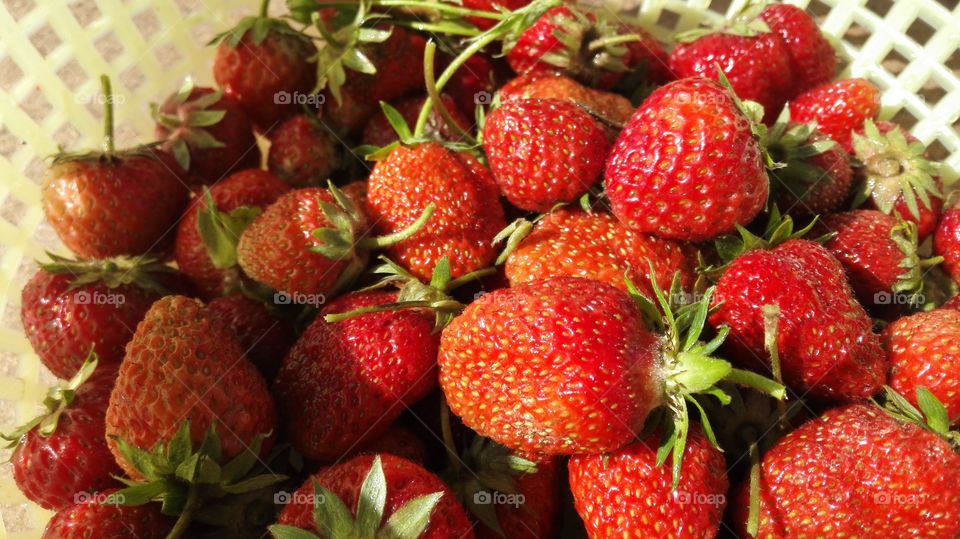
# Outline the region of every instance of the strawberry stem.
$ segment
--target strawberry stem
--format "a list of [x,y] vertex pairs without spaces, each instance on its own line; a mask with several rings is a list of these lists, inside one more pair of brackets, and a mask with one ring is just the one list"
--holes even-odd
[[190,486],[188,493],[183,509],[173,527],[167,536],[167,539],[179,539],[187,529],[192,519],[193,514],[198,504],[199,498],[199,487],[195,486]]
[[326,314],[323,319],[329,323],[335,323],[366,314],[410,309],[417,308],[425,308],[439,311],[443,310],[457,312],[461,311],[465,306],[459,302],[452,300],[443,300],[439,301],[408,301],[389,304],[364,307],[341,313]]
[[749,451],[751,466],[749,476],[749,499],[747,525],[747,531],[751,536],[756,537],[759,531],[760,479],[760,464],[759,449],[756,442],[750,444]]
[[266,18],[268,14],[268,8],[270,0],[262,0],[259,11],[259,17],[262,18]]
[[615,45],[642,40],[642,36],[638,34],[620,34],[593,40],[588,45],[588,51],[594,51]]
[[388,247],[411,237],[421,230],[434,213],[436,208],[435,204],[431,203],[424,210],[416,221],[406,228],[397,232],[383,236],[361,239],[356,244],[357,248],[363,250],[373,250]]
[[[776,305],[768,304],[763,306],[762,311],[764,323],[764,347],[769,352],[772,371],[774,378],[778,383],[783,384],[781,364],[779,356],[777,339],[778,333],[778,323],[780,312],[780,308]],[[788,428],[787,422],[786,405],[784,398],[777,399],[778,416],[779,414],[778,423],[780,430],[785,432]]]
[[728,382],[754,389],[778,399],[785,399],[785,387],[782,385],[758,374],[743,369],[732,368],[728,374],[723,379]]
[[114,116],[111,81],[106,74],[100,76],[101,90],[104,97],[104,147],[107,154],[111,154],[115,151],[114,132]]
[[[468,132],[463,129],[453,118],[451,114],[442,101],[441,96],[436,84],[434,64],[436,48],[436,43],[431,39],[426,45],[424,52],[424,71],[425,83],[429,99],[440,114],[443,120],[450,128],[456,132],[459,138],[473,144],[477,143],[476,139]],[[414,136],[420,136],[422,133],[415,132]]]
[[453,469],[455,474],[459,474],[461,470],[461,461],[457,452],[452,430],[450,417],[451,413],[445,397],[441,397],[441,424],[442,440],[444,448],[447,453],[450,464]]

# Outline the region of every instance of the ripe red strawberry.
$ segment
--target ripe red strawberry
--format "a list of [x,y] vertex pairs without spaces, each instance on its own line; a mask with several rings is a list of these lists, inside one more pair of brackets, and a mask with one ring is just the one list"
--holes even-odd
[[700,241],[734,230],[737,224],[748,224],[764,206],[769,190],[769,182],[764,169],[759,145],[751,130],[750,120],[739,109],[734,96],[717,82],[701,78],[691,78],[672,82],[654,91],[637,110],[615,143],[608,161],[604,180],[613,213],[628,227],[665,238]]
[[104,415],[111,390],[117,374],[117,366],[105,365],[97,369],[97,363],[95,359],[85,364],[64,387],[51,388],[45,401],[46,412],[8,435],[2,436],[14,450],[10,459],[14,480],[25,496],[46,509],[58,510],[73,504],[80,498],[116,485],[112,476],[121,473],[107,445],[104,433]]
[[886,327],[882,335],[891,366],[889,385],[916,406],[916,391],[917,387],[924,387],[942,402],[946,409],[948,418],[953,426],[960,425],[960,345],[960,311],[944,308],[900,318]]
[[427,449],[424,441],[408,429],[395,423],[379,437],[361,445],[347,455],[351,458],[358,455],[367,454],[373,455],[387,453],[413,462],[422,466],[427,460]]
[[[376,114],[366,125],[363,131],[362,138],[363,144],[379,147],[384,147],[398,140],[398,135],[388,122],[387,117],[383,114]],[[423,136],[432,140],[455,142],[461,141],[461,136],[444,121],[439,111],[434,106],[430,113],[424,131]],[[395,108],[409,125],[414,125],[422,107],[427,98],[423,96],[416,96],[403,99],[395,103]],[[441,99],[447,110],[460,128],[465,131],[470,131],[473,123],[462,115],[452,98],[445,94],[441,94]]]
[[[236,244],[243,227],[260,211],[289,190],[288,186],[270,173],[257,169],[246,169],[233,174],[209,188],[209,197],[214,204],[210,206],[206,195],[202,194],[196,197],[186,211],[178,226],[173,250],[179,269],[189,277],[204,298],[214,298],[239,286],[239,270],[236,266]],[[208,239],[209,243],[204,241],[204,233]]]
[[546,278],[565,275],[598,280],[626,291],[625,275],[633,282],[641,293],[653,298],[653,292],[648,275],[652,264],[658,283],[669,283],[678,271],[683,290],[691,290],[694,280],[695,259],[683,244],[631,231],[607,213],[588,213],[578,209],[561,208],[552,212],[537,222],[531,233],[522,240],[506,260],[506,274],[511,286]]
[[585,523],[589,537],[598,539],[618,537],[626,530],[635,537],[680,537],[709,539],[716,536],[724,510],[728,485],[725,462],[722,453],[711,445],[698,427],[692,427],[688,436],[679,483],[673,488],[670,467],[658,466],[657,448],[660,442],[656,436],[649,436],[609,454],[576,455],[571,458],[569,466],[569,481],[577,512]]
[[849,153],[853,153],[852,132],[861,128],[866,120],[875,120],[880,110],[880,91],[874,84],[864,79],[852,78],[823,83],[802,93],[790,102],[789,107],[791,120],[798,123],[815,123],[817,130],[839,143]]
[[[761,463],[759,529],[756,537],[779,539],[798,537],[856,537],[864,539],[884,539],[894,537],[926,537],[946,539],[960,535],[960,491],[957,486],[960,479],[960,456],[954,452],[948,442],[922,427],[895,419],[876,406],[860,404],[835,408],[807,422],[783,438],[763,457]],[[745,528],[747,519],[748,491],[746,483],[737,496],[735,523]],[[741,529],[740,537],[755,537]]]
[[769,25],[771,30],[782,38],[791,59],[791,70],[794,76],[795,88],[790,98],[814,86],[831,81],[837,75],[837,60],[836,53],[830,43],[821,32],[817,22],[804,10],[793,5],[776,3],[765,6],[758,17]]
[[[381,535],[406,539],[473,539],[474,535],[464,510],[448,487],[438,478],[415,463],[387,454],[376,456],[359,456],[346,462],[327,468],[312,477],[296,492],[291,495],[293,502],[286,506],[280,514],[279,524],[269,527],[275,537],[297,537],[289,527],[328,533],[332,537],[360,537],[363,529],[381,530],[388,527],[394,532]],[[318,505],[333,504],[331,511],[314,511],[314,499],[323,501]]]
[[42,265],[22,290],[21,318],[25,334],[44,365],[57,377],[67,379],[74,376],[93,346],[103,366],[119,364],[124,356],[124,348],[148,309],[175,284],[174,270],[152,259],[116,259],[100,261],[77,261],[51,255],[52,262]]
[[735,259],[726,269],[717,284],[713,302],[717,309],[709,318],[714,327],[729,325],[731,337],[726,343],[727,350],[744,365],[769,370],[769,356],[764,346],[765,328],[770,325],[763,311],[768,304],[778,308],[776,339],[784,381],[796,391],[817,398],[835,401],[854,401],[866,399],[879,391],[885,379],[887,364],[878,336],[872,332],[872,322],[853,296],[853,292],[846,280],[843,267],[823,246],[807,240],[790,240],[770,250],[753,250]]
[[207,309],[232,331],[247,357],[258,369],[267,381],[273,380],[283,359],[297,339],[293,326],[287,321],[272,316],[265,305],[238,292],[216,298],[208,303]]
[[514,206],[528,211],[545,212],[557,204],[575,201],[584,194],[600,179],[610,146],[603,129],[588,112],[567,101],[532,99],[507,102],[489,114],[483,129],[483,147],[493,174],[503,194]]
[[[516,77],[499,89],[500,100],[504,103],[515,100],[538,99],[554,99],[572,102],[587,110],[592,114],[615,125],[626,124],[635,109],[628,99],[617,94],[587,87],[562,74],[550,72],[540,72]],[[613,130],[613,139],[620,130]]]
[[122,469],[132,478],[143,477],[135,463],[128,461],[117,439],[128,445],[149,451],[157,444],[170,441],[185,420],[189,422],[189,439],[198,444],[213,424],[219,437],[224,459],[232,458],[253,444],[257,437],[275,430],[274,405],[263,378],[245,357],[232,332],[198,301],[181,296],[167,296],[153,304],[129,344],[106,412],[106,432],[110,448]]
[[933,240],[933,250],[936,255],[943,257],[943,267],[955,282],[960,283],[960,207],[955,206],[945,211],[937,227]]
[[315,57],[318,50],[307,36],[294,30],[286,21],[267,17],[264,10],[257,16],[245,17],[233,28],[217,36],[212,43],[219,42],[213,66],[214,79],[225,94],[234,98],[260,130],[268,130],[287,117],[297,113],[300,108],[292,99],[293,94],[300,93],[305,95],[314,88],[316,81]]
[[112,490],[90,497],[83,501],[60,510],[48,523],[43,533],[42,539],[86,539],[94,537],[98,539],[123,539],[134,537],[141,539],[165,539],[173,526],[172,521],[161,513],[161,504],[129,506],[119,504],[116,492]]
[[249,168],[257,168],[260,161],[260,154],[253,132],[253,127],[248,116],[234,99],[210,88],[196,87],[188,81],[183,87],[160,105],[154,106],[153,115],[156,124],[156,137],[163,142],[161,147],[172,154],[178,164],[204,184],[214,184],[233,171]]
[[268,170],[282,180],[294,187],[322,186],[340,165],[343,158],[339,143],[334,137],[314,116],[302,114],[288,119],[269,132],[270,146],[267,158]]
[[618,33],[622,35],[635,34],[639,36],[639,40],[627,41],[624,45],[627,49],[625,64],[632,70],[642,70],[642,80],[647,85],[661,85],[677,78],[669,66],[669,55],[664,48],[663,44],[644,29],[622,21],[618,27]]
[[[480,11],[488,11],[496,13],[503,11],[513,11],[521,8],[529,4],[531,0],[463,0],[463,6],[470,9]],[[471,16],[466,19],[482,30],[487,30],[496,24],[497,20],[481,17]]]
[[462,67],[456,70],[444,88],[444,93],[452,97],[462,114],[467,118],[474,118],[477,105],[489,105],[493,94],[496,89],[496,76],[493,62],[487,54],[478,53],[467,58]]
[[368,181],[367,210],[378,231],[383,234],[393,234],[411,225],[429,204],[434,204],[437,209],[424,229],[387,249],[389,256],[421,280],[428,280],[434,268],[441,258],[448,258],[454,278],[487,267],[497,256],[491,240],[506,225],[495,182],[490,172],[471,155],[447,149],[435,142],[396,147],[385,159],[376,163]]
[[[428,311],[402,310],[366,314],[331,324],[320,316],[311,324],[284,360],[273,387],[285,429],[294,448],[308,458],[333,462],[361,443],[376,438],[387,430],[405,408],[427,394],[436,384],[435,365],[439,336],[434,333],[434,317]],[[395,302],[398,294],[385,291],[350,293],[325,306],[320,314],[338,313]],[[304,407],[329,411],[324,413],[303,414]]]

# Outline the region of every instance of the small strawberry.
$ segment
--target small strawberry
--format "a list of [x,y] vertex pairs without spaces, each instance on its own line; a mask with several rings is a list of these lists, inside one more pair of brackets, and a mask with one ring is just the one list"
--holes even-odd
[[52,262],[43,264],[22,290],[21,318],[25,334],[44,365],[57,377],[67,379],[75,374],[94,346],[102,366],[117,366],[124,357],[124,349],[150,306],[176,284],[175,271],[152,258],[120,258],[98,261],[72,260],[50,254]]
[[[587,87],[562,74],[550,72],[539,72],[514,78],[499,90],[500,101],[504,103],[516,100],[537,99],[552,99],[573,102],[604,121],[614,125],[623,125],[629,120],[635,109],[629,100],[617,94]],[[613,130],[613,139],[620,130]]]
[[189,79],[179,90],[160,105],[152,105],[153,118],[156,122],[156,137],[162,141],[162,148],[172,154],[178,164],[185,170],[190,172],[204,184],[214,184],[233,171],[248,168],[257,168],[261,159],[250,119],[234,99],[210,88],[195,87]]
[[103,366],[97,369],[96,355],[91,352],[90,358],[65,386],[50,389],[44,402],[45,412],[9,435],[1,435],[13,449],[11,459],[13,478],[25,496],[46,509],[58,510],[75,503],[78,499],[117,484],[113,477],[121,473],[107,445],[104,435],[104,414],[117,372],[115,366]]
[[507,102],[490,113],[483,128],[483,146],[493,175],[506,199],[518,208],[530,211],[545,212],[559,203],[572,202],[587,192],[600,179],[610,146],[603,129],[588,112],[567,101],[532,99]]
[[799,123],[814,123],[817,130],[837,142],[849,153],[853,153],[852,133],[861,128],[866,120],[875,120],[880,110],[880,91],[874,84],[864,79],[852,78],[820,84],[800,94],[789,103],[790,116],[792,121]]
[[576,509],[586,525],[588,536],[594,539],[620,537],[624,529],[636,537],[681,537],[709,539],[716,537],[725,506],[728,484],[725,461],[720,450],[712,446],[699,427],[693,425],[688,435],[679,484],[674,487],[669,468],[660,465],[662,460],[657,451],[660,442],[656,436],[649,436],[608,454],[576,455],[570,459],[569,481]]
[[300,530],[308,530],[326,537],[393,537],[399,539],[472,539],[474,535],[465,512],[448,487],[438,478],[415,463],[387,454],[375,456],[361,456],[325,469],[310,478],[297,492],[292,494],[293,503],[285,507],[280,515],[278,524],[270,527],[270,532],[278,539],[317,537],[312,533],[305,533]]
[[368,454],[372,455],[385,453],[411,461],[423,466],[427,459],[427,449],[424,441],[407,428],[394,424],[379,437],[363,444],[350,453],[344,458],[351,458],[358,455]]
[[161,513],[161,506],[157,504],[134,506],[124,506],[114,490],[103,492],[61,510],[54,515],[44,529],[42,539],[88,539],[94,537],[98,539],[126,539],[132,537],[139,539],[166,539],[173,526],[173,522]]
[[[389,122],[385,114],[374,115],[363,130],[362,140],[363,144],[378,147],[384,147],[398,140],[398,135]],[[442,117],[436,107],[432,108],[425,126],[424,136],[433,140],[452,142],[459,142],[461,138],[460,134],[448,125]],[[395,108],[409,125],[414,125],[427,96],[418,96],[406,98],[397,102]],[[462,131],[469,131],[474,123],[462,115],[452,98],[445,94],[441,94],[441,99],[445,107]]]
[[294,187],[323,186],[331,175],[342,163],[343,158],[340,144],[315,116],[308,114],[301,114],[288,119],[269,132],[270,145],[267,161],[268,170],[282,180]]
[[289,190],[288,186],[270,173],[257,169],[248,169],[234,173],[211,187],[208,192],[196,197],[186,211],[178,226],[173,250],[179,269],[189,277],[204,298],[209,299],[236,288],[239,284],[239,272],[236,266],[236,245],[243,230],[263,209]]
[[777,3],[768,5],[762,9],[758,17],[769,26],[771,31],[779,35],[785,44],[791,60],[791,70],[794,76],[795,89],[791,93],[795,95],[823,83],[833,80],[837,73],[837,56],[832,46],[820,30],[818,23],[805,11],[797,6]]
[[261,130],[267,131],[285,118],[297,112],[298,107],[283,95],[306,94],[314,88],[316,80],[315,58],[317,50],[309,38],[294,29],[284,20],[268,17],[266,11],[269,4],[268,0],[262,3],[261,12],[256,16],[244,17],[236,26],[214,38],[211,44],[218,44],[213,67],[214,79],[225,94],[233,98]]
[[700,241],[734,230],[737,225],[749,223],[765,205],[769,189],[760,147],[751,127],[751,120],[744,115],[735,96],[717,82],[701,78],[691,78],[672,82],[654,91],[636,111],[616,141],[607,163],[604,183],[614,215],[629,228],[666,238]]
[[207,305],[207,309],[225,325],[233,331],[237,341],[243,349],[247,358],[256,366],[267,381],[273,380],[280,366],[281,361],[298,338],[291,323],[272,316],[265,305],[238,292],[212,299]]
[[936,229],[933,239],[933,250],[935,254],[943,257],[943,267],[955,282],[960,283],[960,207],[955,205],[945,211]]

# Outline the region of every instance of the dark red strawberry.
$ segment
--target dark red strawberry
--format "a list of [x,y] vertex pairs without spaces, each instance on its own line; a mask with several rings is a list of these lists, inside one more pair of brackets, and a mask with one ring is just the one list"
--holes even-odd
[[469,57],[460,69],[456,70],[445,87],[444,92],[454,100],[463,116],[471,119],[475,117],[475,112],[478,105],[487,106],[491,104],[493,94],[496,89],[496,82],[494,66],[491,58],[487,55],[479,53]]
[[293,187],[323,186],[334,171],[341,166],[343,158],[340,142],[313,115],[301,114],[287,120],[269,132],[270,146],[267,158],[267,166],[269,171]]
[[818,23],[805,11],[797,6],[777,3],[765,6],[758,17],[769,25],[771,30],[782,38],[791,59],[791,70],[794,76],[795,88],[789,98],[817,85],[831,81],[837,75],[837,57],[833,47],[820,30]]
[[[383,114],[377,114],[366,125],[363,131],[362,140],[363,144],[379,147],[384,147],[398,140],[398,135],[388,122],[387,117]],[[423,134],[427,138],[438,141],[461,142],[461,135],[446,123],[438,110],[434,106],[430,113]],[[414,125],[427,97],[423,96],[404,98],[395,104],[395,108],[409,125]],[[474,122],[461,114],[455,102],[447,94],[442,94],[441,99],[444,105],[461,130],[469,132],[472,128]]]
[[[635,109],[629,100],[617,94],[587,87],[564,75],[552,72],[539,72],[514,78],[499,90],[499,99],[504,103],[515,100],[538,99],[552,99],[573,102],[594,115],[613,125],[623,125],[628,121]],[[614,140],[620,129],[610,129]]]
[[265,305],[238,292],[212,299],[208,304],[206,309],[215,315],[220,321],[233,331],[237,341],[243,349],[246,357],[258,368],[266,380],[272,381],[279,369],[282,360],[297,339],[293,326],[288,321],[272,316]]
[[664,48],[663,44],[643,28],[621,21],[617,32],[622,35],[637,35],[639,39],[627,41],[623,44],[627,49],[625,63],[630,70],[638,71],[642,76],[643,83],[648,86],[664,84],[676,78],[669,65],[669,55]]
[[545,212],[557,204],[575,201],[588,191],[599,181],[610,146],[603,128],[590,114],[569,101],[531,99],[506,102],[489,114],[483,129],[483,145],[490,167],[503,195],[515,206],[528,211]]
[[[531,0],[463,0],[464,7],[479,11],[487,11],[497,13],[503,11],[514,11],[529,4]],[[476,16],[471,16],[466,19],[482,30],[487,30],[496,24],[497,20],[493,19]]]
[[937,227],[933,240],[933,249],[935,254],[943,257],[943,267],[953,280],[960,283],[960,207],[954,206],[945,211]]
[[853,153],[852,132],[862,128],[866,120],[875,120],[880,110],[880,91],[874,84],[864,79],[852,78],[823,83],[800,94],[789,103],[791,121],[799,123],[815,123],[817,130],[839,143],[849,153]]
[[173,526],[172,520],[162,514],[160,504],[155,504],[136,506],[124,506],[116,491],[110,490],[91,496],[80,502],[60,510],[48,523],[43,533],[42,539],[87,539],[95,537],[99,539],[126,539],[132,537],[140,539],[163,539],[167,537]]
[[427,460],[427,449],[423,440],[407,428],[394,424],[379,437],[363,444],[350,452],[349,457],[365,454],[373,455],[386,453],[409,460],[422,466]]

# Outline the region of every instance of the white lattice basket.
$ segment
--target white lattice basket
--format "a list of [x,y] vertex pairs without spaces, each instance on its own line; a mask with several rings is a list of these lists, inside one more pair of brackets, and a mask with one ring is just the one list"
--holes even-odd
[[[43,256],[44,249],[62,250],[40,210],[40,182],[45,167],[44,158],[61,145],[70,149],[98,145],[101,128],[97,77],[103,72],[114,78],[119,145],[151,139],[153,127],[146,105],[172,92],[187,75],[204,84],[211,83],[210,66],[213,49],[203,46],[215,33],[255,10],[259,0],[4,0],[0,15],[0,431],[31,417],[53,378],[40,364],[23,335],[20,320],[20,289],[35,269],[33,261]],[[960,106],[960,12],[956,0],[802,0],[790,2],[806,8],[821,21],[821,29],[834,38],[847,62],[844,75],[867,77],[883,89],[883,117],[895,119],[928,145],[932,156],[945,162],[945,175],[955,178],[960,168],[960,136],[957,131]],[[697,25],[706,17],[719,17],[737,10],[736,1],[626,0],[623,10],[634,13],[660,38]],[[36,537],[51,514],[28,502],[15,487],[7,464],[0,466],[0,537],[21,538]],[[276,0],[273,11],[282,11],[282,0]]]

